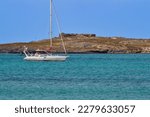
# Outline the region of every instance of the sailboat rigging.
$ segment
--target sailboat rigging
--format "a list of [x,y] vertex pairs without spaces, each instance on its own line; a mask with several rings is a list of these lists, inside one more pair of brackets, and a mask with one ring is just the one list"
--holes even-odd
[[[24,51],[23,51],[25,55],[25,58],[23,59],[28,60],[47,61],[64,61],[68,58],[65,46],[61,33],[60,27],[58,22],[58,18],[57,20],[57,24],[60,35],[61,40],[62,44],[65,54],[66,55],[53,55],[52,53],[50,54],[46,51],[41,50],[37,49],[35,54],[31,54],[28,52],[28,48],[26,47],[24,47]],[[53,45],[52,38],[53,38],[52,31],[52,27],[53,29],[52,24],[53,8],[53,0],[50,0],[50,47],[51,49]],[[56,16],[56,13],[55,14]]]

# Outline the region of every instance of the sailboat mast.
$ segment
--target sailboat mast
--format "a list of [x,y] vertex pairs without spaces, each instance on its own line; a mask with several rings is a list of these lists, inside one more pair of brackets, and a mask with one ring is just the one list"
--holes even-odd
[[51,48],[53,44],[52,43],[52,8],[53,10],[52,5],[52,0],[50,0],[50,48]]
[[53,4],[53,0],[50,0],[50,47],[51,49],[53,45],[52,40],[53,36],[52,32],[53,33],[52,29],[53,25],[52,27],[52,21],[53,9],[54,7],[54,15],[55,15],[58,28],[60,36],[62,43],[62,44],[65,54],[67,54],[64,42],[62,38],[62,36],[59,22],[58,21],[58,16],[56,14],[55,6]]

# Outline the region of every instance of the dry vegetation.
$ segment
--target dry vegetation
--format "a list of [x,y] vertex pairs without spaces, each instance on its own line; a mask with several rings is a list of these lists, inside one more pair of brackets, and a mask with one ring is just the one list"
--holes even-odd
[[[118,37],[96,37],[95,35],[73,34],[65,34],[64,36],[63,34],[65,44],[66,46],[67,52],[72,53],[150,53],[150,40],[148,39],[133,39]],[[48,39],[47,39],[39,41],[26,43],[19,43],[5,44],[1,44],[0,47],[0,52],[3,53],[22,53],[24,45],[25,47],[26,45],[29,49],[29,51],[33,51],[37,49],[40,49],[49,50],[49,43],[50,43]],[[59,37],[57,37],[53,39],[53,49],[50,51],[57,52],[63,52],[61,41]]]

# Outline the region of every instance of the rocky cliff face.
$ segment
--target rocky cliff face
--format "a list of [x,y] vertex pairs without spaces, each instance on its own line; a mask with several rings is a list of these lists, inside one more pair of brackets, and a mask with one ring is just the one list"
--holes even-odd
[[[148,39],[133,39],[118,37],[96,37],[96,35],[94,34],[64,34],[64,33],[62,34],[65,44],[66,48],[68,53],[150,53],[150,40]],[[33,51],[37,49],[40,49],[49,50],[49,40],[47,39],[39,41],[26,43],[20,43],[4,44],[0,44],[0,52],[3,53],[22,53],[24,45],[25,47],[26,45],[29,49],[29,51]],[[53,40],[53,49],[50,50],[53,52],[63,52],[62,46],[61,42],[60,37],[55,37]]]

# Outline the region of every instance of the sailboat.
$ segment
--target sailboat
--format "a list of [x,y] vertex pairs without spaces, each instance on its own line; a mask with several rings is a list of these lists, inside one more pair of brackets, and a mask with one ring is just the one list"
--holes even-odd
[[[25,56],[24,60],[39,61],[64,61],[68,58],[64,42],[62,38],[61,32],[59,28],[60,37],[62,42],[62,44],[64,51],[65,54],[63,55],[55,55],[51,53],[46,52],[48,51],[42,50],[36,50],[35,54],[32,54],[28,52],[28,48],[24,46],[24,51],[22,52],[26,55]],[[50,0],[50,48],[52,48],[52,19],[53,11],[52,13],[53,7],[53,0]]]

